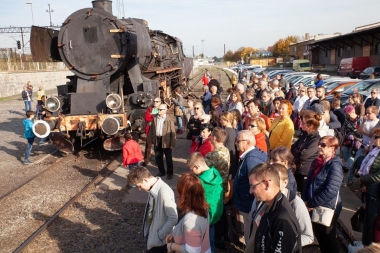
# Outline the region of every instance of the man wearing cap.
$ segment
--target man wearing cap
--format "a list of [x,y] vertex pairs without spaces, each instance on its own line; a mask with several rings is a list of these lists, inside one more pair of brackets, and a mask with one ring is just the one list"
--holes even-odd
[[167,117],[167,108],[166,104],[161,104],[158,109],[158,115],[154,118],[147,138],[151,138],[150,139],[154,146],[156,164],[157,164],[159,170],[158,177],[164,176],[166,173],[163,160],[163,154],[165,154],[167,166],[167,179],[172,179],[173,175],[173,169],[172,150],[175,146],[176,134],[174,123],[168,115]]

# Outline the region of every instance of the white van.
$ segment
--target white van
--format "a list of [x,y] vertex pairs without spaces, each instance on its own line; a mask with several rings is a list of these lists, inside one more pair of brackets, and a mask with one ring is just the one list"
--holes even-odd
[[301,60],[294,60],[293,63],[293,70],[296,71],[302,72],[305,71],[310,71],[311,69],[311,65],[309,61],[310,60],[303,59],[299,59]]

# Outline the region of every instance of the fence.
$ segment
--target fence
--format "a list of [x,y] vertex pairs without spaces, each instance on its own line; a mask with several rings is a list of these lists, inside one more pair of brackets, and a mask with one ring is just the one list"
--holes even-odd
[[68,70],[62,62],[33,62],[30,50],[31,49],[26,47],[21,50],[10,48],[0,48],[0,72],[15,72],[36,71],[64,71]]

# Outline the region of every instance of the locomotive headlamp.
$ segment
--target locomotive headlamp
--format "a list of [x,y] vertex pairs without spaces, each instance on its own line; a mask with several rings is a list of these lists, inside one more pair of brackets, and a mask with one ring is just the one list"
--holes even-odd
[[117,108],[118,110],[122,104],[122,100],[120,96],[117,94],[111,94],[107,96],[106,100],[106,104],[108,108],[109,108],[115,113],[117,112]]
[[49,125],[46,121],[42,120],[38,120],[34,122],[32,129],[33,133],[39,138],[43,138],[47,137],[50,133],[51,129]]
[[102,122],[101,127],[104,133],[105,133],[108,135],[113,135],[117,133],[119,131],[120,125],[119,121],[116,118],[112,117],[108,117]]
[[47,110],[51,111],[49,112],[54,112],[60,109],[61,105],[60,100],[58,98],[54,97],[49,97],[51,98],[47,98],[45,103]]

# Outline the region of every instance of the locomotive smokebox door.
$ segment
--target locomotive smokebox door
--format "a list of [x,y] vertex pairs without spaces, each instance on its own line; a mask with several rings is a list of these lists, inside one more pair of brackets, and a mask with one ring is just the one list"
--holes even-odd
[[[86,80],[99,80],[109,78],[112,74],[116,73],[121,66],[124,60],[123,56],[126,56],[126,45],[122,42],[125,35],[123,32],[110,32],[115,30],[119,30],[123,27],[120,21],[105,10],[97,8],[82,9],[73,13],[66,21],[59,32],[58,43],[59,53],[63,61],[69,68],[73,72],[80,78]],[[111,57],[116,54],[118,57]]]

